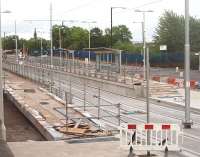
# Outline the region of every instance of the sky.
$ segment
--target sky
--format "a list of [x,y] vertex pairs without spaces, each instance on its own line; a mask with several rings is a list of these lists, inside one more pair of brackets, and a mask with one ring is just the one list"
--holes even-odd
[[[155,12],[146,14],[146,27],[147,41],[151,41],[155,32],[159,19],[159,17],[163,14],[165,10],[172,10],[177,13],[184,15],[184,4],[185,0],[1,0],[2,6],[2,11],[9,10],[13,13],[9,14],[2,14],[2,32],[4,32],[8,35],[13,35],[15,32],[15,28],[14,21],[16,20],[17,35],[24,38],[29,38],[33,36],[34,27],[38,32],[38,36],[49,38],[49,34],[50,30],[49,25],[50,7],[50,3],[52,3],[53,9],[53,20],[59,20],[52,23],[55,24],[61,24],[62,19],[63,20],[92,21],[96,21],[96,23],[88,25],[89,24],[77,22],[73,23],[65,22],[64,24],[69,27],[74,26],[80,26],[85,28],[90,29],[97,26],[102,29],[110,27],[110,7],[124,7],[127,9],[113,9],[113,26],[117,25],[124,24],[129,28],[133,35],[133,41],[137,42],[142,40],[141,25],[132,22],[142,22],[142,14],[134,12],[134,9],[147,10],[152,10]],[[200,13],[199,8],[200,4],[200,0],[190,0],[190,14],[195,17],[200,18]],[[30,22],[24,20],[48,20],[46,21],[34,21]]]

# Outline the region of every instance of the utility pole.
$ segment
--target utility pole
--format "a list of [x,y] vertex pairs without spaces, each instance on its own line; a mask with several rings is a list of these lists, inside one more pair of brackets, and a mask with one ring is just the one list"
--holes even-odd
[[[149,75],[150,71],[149,58],[149,48],[147,48],[146,55],[146,64],[145,62],[146,66],[146,76],[145,74],[146,78],[145,77],[146,81],[146,105],[147,115],[147,119],[146,121],[148,125],[150,122],[150,114],[149,99]],[[148,129],[147,134],[147,145],[150,145],[150,133]],[[147,151],[147,156],[150,156],[150,151]]]
[[61,44],[62,40],[61,42],[61,28],[59,26],[59,45],[60,59],[60,68],[61,66],[62,60],[61,56],[62,58],[61,53],[62,53],[61,50],[62,45]]
[[113,30],[113,9],[128,9],[124,7],[111,7],[111,13],[110,11],[111,15],[111,25],[110,32],[111,30],[110,35],[110,48],[112,48],[113,40],[112,42],[113,37],[112,39],[113,36],[112,33],[113,33],[112,28]]
[[[143,21],[142,25],[143,33],[143,44],[144,66],[145,67],[144,70],[145,71],[144,80],[146,80],[146,106],[147,116],[146,123],[149,124],[150,122],[150,115],[149,98],[149,67],[150,69],[149,62],[149,49],[148,47],[146,52],[146,36],[145,19],[145,13],[148,12],[154,12],[151,10],[144,11],[142,10],[135,10],[135,12],[139,12],[143,13]],[[150,133],[148,129],[147,134],[147,145],[150,145]],[[150,151],[147,151],[147,156],[150,156]]]
[[3,52],[2,47],[1,32],[1,13],[10,13],[10,11],[7,11],[1,12],[1,0],[0,1],[0,141],[6,141],[6,129],[4,123],[4,110],[3,95],[3,79],[2,81],[3,75],[2,59]]
[[88,36],[89,40],[88,42],[89,44],[89,63],[90,65],[91,55],[90,49],[91,47],[91,33],[90,24],[89,27],[89,38]]
[[199,72],[200,70],[200,50],[198,54],[199,56]]
[[185,112],[185,121],[183,122],[184,128],[191,128],[192,122],[190,119],[190,43],[189,32],[190,30],[189,25],[190,21],[189,8],[189,0],[185,0],[185,75],[184,73],[185,81]]
[[41,36],[40,40],[41,52],[41,59],[40,57],[41,61],[41,65],[42,65],[42,61],[43,49],[43,41]]
[[15,22],[15,40],[16,54],[16,62],[18,63],[19,60],[18,55],[18,47],[17,34],[16,23],[16,19]]
[[143,12],[143,16],[142,29],[143,44],[143,66],[144,76],[142,77],[146,78],[145,70],[146,68],[146,54],[145,56],[146,52],[146,36],[145,21],[145,12]]
[[143,21],[141,22],[132,22],[135,23],[141,23],[142,29],[142,38],[143,46],[143,50],[141,50],[141,55],[143,52],[143,75],[145,80],[146,76],[146,71],[145,73],[146,70],[146,66],[145,68],[146,62],[145,64],[146,60],[145,62],[146,55],[145,57],[146,45],[146,36],[145,38],[146,34],[145,31],[146,33],[145,28],[145,13],[143,13]]
[[51,69],[53,66],[53,46],[52,33],[52,3],[50,3],[50,47],[51,45],[50,52],[51,50],[50,54],[51,52],[50,56],[51,55],[50,61]]
[[91,31],[90,24],[95,23],[97,22],[95,21],[79,21],[82,23],[87,23],[89,27],[89,35],[88,33],[89,37],[88,35],[88,40],[89,54],[88,61],[90,65],[91,55],[91,50],[90,52],[91,44]]
[[110,35],[111,35],[110,38],[110,48],[112,48],[112,15],[113,7],[111,7],[111,25],[110,32],[111,30]]
[[144,10],[135,10],[135,12],[141,12],[143,15],[142,29],[143,35],[142,34],[143,38],[143,64],[144,78],[143,76],[144,80],[146,78],[145,74],[146,75],[145,73],[146,65],[145,66],[146,62],[146,56],[145,58],[146,54],[145,56],[146,52],[146,16],[145,18],[146,13],[150,12],[154,12],[151,10],[146,10],[148,11]]

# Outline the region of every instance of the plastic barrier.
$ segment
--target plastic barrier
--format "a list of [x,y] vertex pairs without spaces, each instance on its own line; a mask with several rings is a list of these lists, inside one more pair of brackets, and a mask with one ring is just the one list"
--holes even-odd
[[[182,142],[181,145],[183,142],[183,136],[181,139],[182,134],[182,130],[179,124],[174,124],[127,124],[125,125],[120,127],[120,144],[121,148],[127,148],[134,150],[142,150],[153,151],[151,150],[158,151],[180,151],[181,149],[179,146],[179,139],[180,137]],[[149,144],[147,141],[147,135],[149,132]]]

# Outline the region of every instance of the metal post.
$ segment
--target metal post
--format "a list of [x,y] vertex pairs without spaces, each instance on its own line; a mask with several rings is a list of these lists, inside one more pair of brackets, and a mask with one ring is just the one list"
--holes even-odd
[[146,67],[146,53],[145,55],[146,51],[145,53],[146,49],[146,37],[145,22],[145,12],[143,12],[143,16],[142,29],[143,43],[143,68],[144,74],[143,78],[145,79],[146,78],[145,74],[146,75],[145,71]]
[[51,52],[51,62],[50,63],[52,68],[53,64],[53,41],[52,28],[52,3],[50,3],[50,38]]
[[199,72],[200,70],[200,50],[199,52]]
[[71,75],[68,77],[70,77],[69,80],[69,86],[70,98],[69,103],[72,104],[72,86]]
[[101,103],[100,98],[101,100],[100,93],[100,86],[98,89],[98,119],[100,119],[100,101]]
[[121,64],[122,58],[122,50],[120,50],[119,55],[119,72],[121,75],[121,66],[122,62]]
[[111,6],[111,27],[110,32],[111,30],[110,35],[111,33],[110,40],[110,46],[112,49],[112,12],[113,8]]
[[2,56],[3,52],[2,48],[1,33],[1,0],[0,1],[0,140],[5,141],[6,141],[6,129],[4,123],[4,109],[3,96],[2,77],[3,77],[2,72],[3,71],[2,66]]
[[17,36],[16,23],[16,19],[15,22],[15,41],[16,55],[16,62],[18,63],[19,60],[18,55],[18,49]]
[[121,122],[120,117],[121,119],[120,110],[121,104],[119,104],[121,103],[117,104],[118,110],[118,126],[122,125],[121,124]]
[[42,37],[41,38],[41,66],[42,64],[42,60],[43,48]]
[[185,0],[185,121],[183,122],[184,128],[191,128],[192,122],[190,119],[190,46],[189,29],[189,19],[190,21],[189,12],[189,0]]
[[83,88],[84,96],[84,111],[86,111],[86,80],[84,78],[84,90]]
[[[147,48],[146,55],[146,103],[147,107],[146,105],[147,109],[146,108],[147,112],[147,124],[150,123],[150,117],[149,113],[150,115],[149,111],[150,113],[149,100],[149,68],[150,70],[149,61],[149,48]],[[150,132],[148,129],[147,134],[147,145],[150,145]],[[147,156],[150,156],[150,151],[147,151]]]
[[50,72],[51,75],[50,92],[52,92],[53,78],[52,67],[53,69],[53,42],[52,27],[52,3],[50,3],[50,41],[51,49],[50,47],[51,51],[51,55],[50,62],[51,74]]
[[65,107],[66,111],[65,115],[66,121],[66,132],[68,132],[68,96],[67,92],[65,92],[65,96],[66,102]]
[[73,73],[74,71],[74,50],[72,54],[73,62]]
[[90,26],[89,28],[89,63],[90,65],[91,55],[90,49],[91,47],[91,36],[90,38],[91,33]]
[[61,30],[59,26],[59,42],[60,56],[60,66],[61,68],[62,61],[61,48],[62,47],[61,42],[62,42],[61,39]]
[[124,71],[123,69],[124,73],[124,82],[126,85],[126,73],[125,64],[124,66]]

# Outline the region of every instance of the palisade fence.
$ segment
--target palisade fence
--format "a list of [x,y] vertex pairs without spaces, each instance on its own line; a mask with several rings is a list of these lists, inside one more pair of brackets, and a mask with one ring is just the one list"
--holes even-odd
[[48,65],[40,64],[36,62],[24,62],[19,64],[8,59],[8,60],[4,61],[3,66],[4,70],[8,71],[30,80],[49,91],[51,93],[57,96],[64,101],[66,100],[66,93],[68,93],[70,98],[69,103],[71,103],[73,107],[78,108],[83,111],[89,112],[93,116],[89,119],[97,119],[104,123],[109,124],[116,127],[112,127],[114,129],[122,123],[126,123],[130,120],[134,121],[136,120],[132,117],[123,113],[134,112],[133,108],[129,107],[128,105],[113,101],[108,100],[107,96],[109,95],[110,97],[114,96],[118,96],[117,94],[101,89],[101,83],[96,86],[92,86],[88,84],[86,79],[78,79],[74,76],[67,73],[65,71],[59,70],[59,67],[53,67]]
[[[151,52],[149,58],[150,56],[150,63],[152,67],[176,67],[178,66],[183,68],[184,66],[184,52]],[[142,53],[138,52],[131,52],[123,51],[122,56],[122,64],[127,65],[143,66],[143,57]],[[74,56],[76,59],[83,60],[86,58],[89,58],[89,52],[87,51],[79,50],[75,50],[74,52]],[[191,52],[190,59],[191,57],[191,68],[194,69],[198,69],[198,64],[199,60],[198,57],[197,55],[196,57],[194,52]],[[90,51],[91,60],[94,61],[96,60],[96,56],[95,52]],[[53,55],[58,57],[60,54],[60,53],[59,49],[55,50],[54,49]],[[38,49],[36,54],[32,53],[29,54],[32,56],[40,56],[40,49]],[[66,58],[67,54],[67,51],[62,51],[62,56]],[[43,54],[49,55],[50,49],[48,49],[44,51]],[[102,60],[106,60],[107,58],[107,56],[106,55],[102,55],[101,58]],[[109,57],[108,55],[109,60],[113,59],[110,54]]]

